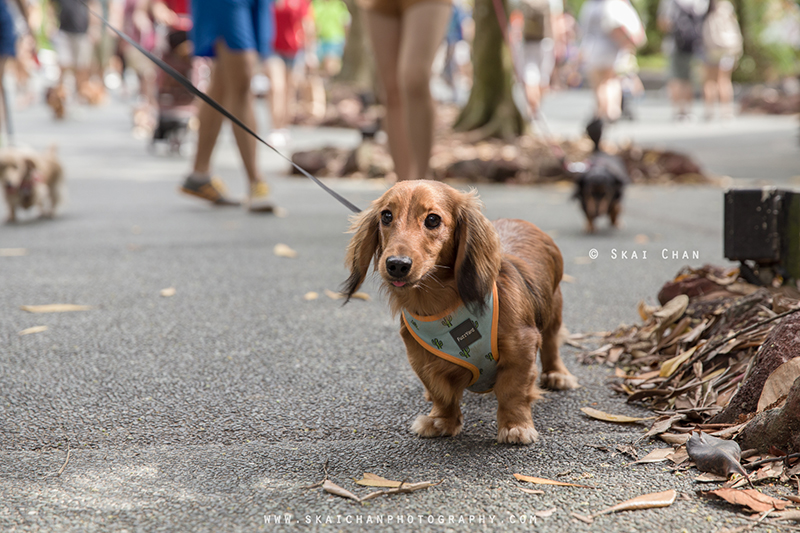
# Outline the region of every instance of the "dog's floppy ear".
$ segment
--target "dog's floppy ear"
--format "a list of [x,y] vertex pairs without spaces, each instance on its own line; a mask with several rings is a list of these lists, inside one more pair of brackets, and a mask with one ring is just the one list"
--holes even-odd
[[456,240],[457,249],[454,273],[459,295],[466,306],[482,312],[485,305],[485,298],[491,289],[500,269],[501,253],[499,238],[492,224],[481,212],[481,205],[474,190],[462,195],[462,199],[456,210]]
[[354,234],[347,248],[346,255],[346,265],[350,272],[350,277],[343,283],[342,292],[346,297],[345,304],[362,284],[368,272],[372,260],[380,255],[380,243],[378,210],[374,207],[355,215],[351,219],[350,232]]

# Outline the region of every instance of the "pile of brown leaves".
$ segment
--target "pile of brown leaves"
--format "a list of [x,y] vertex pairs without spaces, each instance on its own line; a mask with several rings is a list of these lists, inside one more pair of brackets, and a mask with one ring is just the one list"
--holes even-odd
[[[439,180],[449,179],[478,183],[493,183],[539,184],[573,179],[565,169],[566,164],[586,161],[594,145],[588,138],[572,139],[547,139],[538,135],[522,135],[510,143],[499,139],[475,139],[471,133],[454,133],[452,126],[460,111],[454,106],[437,106],[437,117],[434,130],[434,142],[430,162],[434,177]],[[393,165],[386,145],[368,138],[355,150],[330,147],[294,153],[291,160],[311,173],[319,176],[367,178],[381,178],[393,175]],[[705,174],[696,162],[686,155],[675,152],[641,147],[635,145],[617,146],[612,143],[603,143],[604,150],[620,156],[625,162],[632,181],[636,183],[657,184],[674,183],[717,183],[716,179]],[[338,112],[329,110],[328,124],[369,130],[366,124],[375,121],[380,113],[359,114],[355,98],[341,100],[337,105]]]
[[[703,424],[726,407],[744,379],[751,373],[756,362],[756,352],[777,322],[775,318],[800,306],[800,294],[794,289],[757,287],[741,279],[737,268],[725,269],[707,265],[698,269],[685,267],[673,281],[666,284],[659,294],[660,307],[647,306],[643,301],[637,307],[643,323],[639,325],[621,327],[613,332],[602,335],[605,343],[600,349],[580,355],[584,362],[594,361],[617,366],[617,376],[622,380],[611,387],[628,396],[628,402],[639,402],[661,413]],[[705,425],[705,429],[714,429],[713,425]]]

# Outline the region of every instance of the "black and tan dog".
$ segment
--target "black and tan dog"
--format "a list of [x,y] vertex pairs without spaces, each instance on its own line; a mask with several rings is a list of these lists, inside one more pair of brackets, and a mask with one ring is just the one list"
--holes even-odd
[[603,125],[601,119],[596,119],[588,124],[586,130],[594,145],[594,149],[586,164],[586,169],[578,174],[576,181],[576,189],[574,197],[579,200],[586,217],[586,231],[592,234],[595,230],[595,219],[604,216],[608,216],[613,227],[618,227],[621,210],[621,203],[625,186],[631,181],[624,163],[621,158],[602,151],[600,147]]

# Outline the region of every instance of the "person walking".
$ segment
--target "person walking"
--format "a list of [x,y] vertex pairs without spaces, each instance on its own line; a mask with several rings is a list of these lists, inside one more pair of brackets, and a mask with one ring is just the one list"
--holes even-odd
[[563,0],[521,0],[520,5],[522,20],[521,67],[529,109],[534,116],[538,113],[543,95],[549,90],[551,82],[551,76],[555,67],[556,59],[556,50],[564,47],[563,19]]
[[365,11],[366,24],[375,57],[379,80],[384,94],[382,100],[386,108],[385,126],[388,138],[389,150],[394,163],[397,180],[424,179],[428,177],[430,166],[429,162],[433,140],[434,106],[430,91],[431,70],[434,57],[445,36],[451,16],[451,0],[358,0]]
[[632,52],[646,41],[643,27],[637,13],[628,0],[588,0],[583,6],[579,15],[579,24],[581,32],[580,56],[595,97],[596,107],[595,117],[610,122],[616,122],[622,115],[622,88],[616,67],[621,56]]
[[720,117],[725,118],[733,118],[733,89],[731,77],[734,68],[743,51],[743,39],[733,4],[726,0],[710,0],[708,13],[703,24],[703,39],[705,74],[703,89],[705,105],[705,120],[713,120],[715,104],[719,103]]
[[[16,45],[17,35],[15,31],[15,24],[7,3],[8,0],[0,0],[0,84],[4,78],[5,70],[8,59],[16,57]],[[6,100],[6,94],[4,89],[0,86],[0,118],[0,132],[6,129],[9,119],[6,115],[11,106]],[[15,0],[18,6],[30,33],[28,6],[25,0]]]
[[[254,96],[251,90],[251,81],[259,56],[266,57],[271,54],[273,26],[269,0],[192,0],[191,11],[193,19],[192,38],[197,56],[214,58],[207,93],[211,98],[220,103],[252,130],[257,129],[254,109]],[[180,191],[209,201],[215,205],[240,205],[240,202],[229,199],[223,182],[210,174],[211,158],[224,117],[203,101],[198,110],[199,125],[198,138],[192,173],[185,180]],[[239,127],[234,127],[233,131],[247,177],[249,191],[245,203],[250,212],[271,212],[275,208],[268,199],[269,187],[260,175],[257,166],[256,139]]]
[[668,90],[673,104],[675,120],[692,120],[691,110],[693,94],[691,70],[693,58],[701,56],[703,43],[702,38],[702,26],[709,7],[708,0],[661,0],[658,10],[658,26],[667,36],[664,40],[664,51],[670,58]]

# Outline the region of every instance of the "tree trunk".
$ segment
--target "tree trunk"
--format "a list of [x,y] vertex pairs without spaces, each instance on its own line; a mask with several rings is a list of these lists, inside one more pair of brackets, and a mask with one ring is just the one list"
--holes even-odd
[[766,380],[775,369],[795,357],[800,356],[800,345],[797,341],[800,336],[800,313],[796,313],[783,318],[772,330],[762,345],[756,357],[753,369],[740,388],[723,411],[708,421],[712,423],[736,423],[742,417],[755,412]]
[[346,83],[361,89],[374,90],[374,80],[375,76],[374,59],[368,41],[368,37],[361,10],[356,4],[354,0],[344,0],[351,15],[351,24],[347,36],[343,53],[341,70],[334,79],[337,82]]
[[[504,42],[502,33],[493,4],[493,0],[476,0],[473,15],[475,23],[475,36],[472,47],[474,76],[469,100],[456,121],[454,128],[458,131],[476,131],[476,138],[496,137],[512,140],[523,132],[525,126],[524,121],[513,100],[512,93],[513,77],[511,54]],[[504,8],[508,12],[507,0],[503,0]]]
[[770,409],[759,414],[746,426],[737,440],[743,449],[756,449],[763,453],[769,452],[770,448],[774,446],[788,453],[800,453],[800,378],[796,378],[789,392],[785,405],[779,409]]

